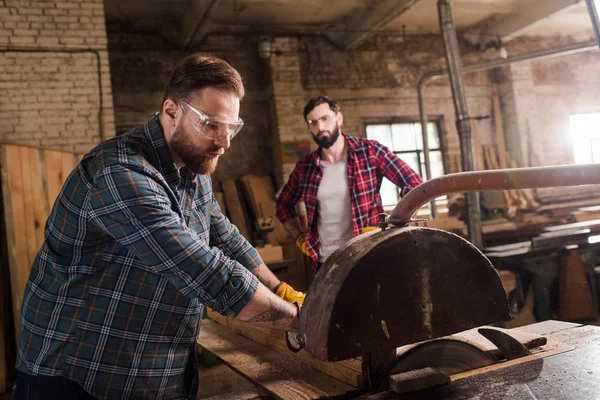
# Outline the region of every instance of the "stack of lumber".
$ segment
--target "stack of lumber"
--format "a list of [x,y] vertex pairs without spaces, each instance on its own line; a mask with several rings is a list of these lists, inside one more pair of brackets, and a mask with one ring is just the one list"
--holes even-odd
[[571,216],[574,221],[581,222],[593,220],[600,219],[600,206],[590,206],[588,207],[583,207],[579,208],[575,211],[571,212]]
[[225,180],[221,182],[224,200],[226,207],[227,215],[231,222],[237,227],[239,231],[249,242],[254,243],[253,227],[245,209],[241,191],[239,189],[235,180]]
[[259,218],[271,218],[275,224],[275,230],[270,234],[275,244],[288,237],[288,233],[276,216],[276,203],[274,186],[271,177],[267,176],[249,175],[241,177],[241,181],[248,199],[255,220]]
[[275,225],[275,230],[270,235],[271,242],[275,245],[289,237],[287,232],[276,216],[276,202],[274,186],[271,177],[267,176],[251,175],[245,175],[237,182],[234,180],[225,180],[221,181],[222,192],[215,192],[215,196],[221,207],[226,213],[231,222],[239,229],[241,234],[251,243],[256,244],[256,238],[259,233],[256,228],[256,221],[260,218],[268,218],[272,219]]
[[[539,204],[533,195],[533,191],[526,189],[512,189],[510,190],[504,190],[503,193],[505,200],[508,209],[514,211],[508,213],[514,215],[517,210],[536,210],[539,206]],[[482,146],[486,166],[489,170],[505,168],[507,164],[511,168],[516,168],[516,163],[511,158],[509,152],[504,152],[505,162],[501,164],[495,149],[491,146],[486,146]]]

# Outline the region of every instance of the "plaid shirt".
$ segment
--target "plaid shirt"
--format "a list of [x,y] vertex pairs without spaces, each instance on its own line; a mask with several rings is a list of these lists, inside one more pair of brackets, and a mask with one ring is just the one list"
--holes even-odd
[[[348,185],[352,206],[353,236],[358,236],[363,228],[369,226],[377,226],[379,221],[379,214],[383,212],[382,202],[379,193],[383,177],[388,179],[399,187],[402,196],[423,182],[417,173],[388,149],[376,141],[358,138],[343,134],[347,144],[347,167]],[[283,224],[296,216],[295,205],[301,199],[305,201],[309,229],[306,235],[307,249],[313,261],[313,266],[317,265],[320,246],[317,226],[318,214],[318,206],[317,193],[323,174],[320,158],[320,148],[304,157],[299,161],[282,190],[277,200],[277,215]]]
[[196,375],[195,346],[204,304],[226,315],[239,312],[254,294],[259,280],[249,271],[262,263],[258,254],[222,213],[214,197],[209,176],[191,174],[185,167],[178,172],[166,144],[157,114],[143,126],[101,144],[85,156],[64,184],[46,224],[44,242],[33,264],[24,295],[21,317],[21,330],[17,369],[32,375],[62,376],[74,381],[97,398],[181,399],[195,397]]

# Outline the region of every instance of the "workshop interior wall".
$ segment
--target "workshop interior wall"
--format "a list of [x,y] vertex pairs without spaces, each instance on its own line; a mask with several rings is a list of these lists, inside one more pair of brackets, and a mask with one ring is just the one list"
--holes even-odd
[[[241,109],[241,116],[246,122],[244,129],[223,158],[216,174],[219,179],[237,178],[248,173],[273,175],[279,187],[293,167],[293,163],[285,164],[281,157],[280,143],[311,141],[302,116],[302,109],[307,100],[318,95],[327,95],[339,101],[344,113],[344,131],[355,136],[365,136],[365,124],[374,122],[390,121],[395,118],[418,121],[417,83],[426,72],[445,69],[444,53],[439,37],[431,36],[374,37],[351,51],[338,50],[326,40],[316,36],[274,38],[273,48],[279,52],[267,60],[260,60],[257,53],[257,39],[252,37],[209,36],[197,50],[211,52],[227,60],[242,73],[248,90]],[[466,93],[470,117],[492,116],[492,83],[499,83],[507,150],[523,166],[529,164],[529,148],[533,142],[537,156],[547,164],[568,162],[572,159],[568,138],[568,117],[571,113],[600,111],[600,101],[594,93],[598,87],[600,55],[597,51],[537,61],[523,62],[498,69],[465,74]],[[109,44],[117,131],[121,132],[145,121],[160,105],[164,85],[174,64],[185,53],[155,36],[121,32],[109,29]],[[440,123],[447,172],[456,172],[458,164],[446,161],[460,158],[460,144],[455,124],[455,115],[451,92],[446,78],[429,81],[423,93],[428,115]],[[509,56],[563,45],[571,42],[567,37],[550,40],[519,39],[506,44]],[[481,53],[461,42],[463,66],[496,59],[500,56],[494,48]],[[493,117],[475,122],[481,144],[496,145]]]
[[81,153],[87,151],[102,139],[114,136],[115,131],[103,1],[99,0],[52,0],[40,2],[0,2],[0,121],[0,141],[10,143],[53,148]]

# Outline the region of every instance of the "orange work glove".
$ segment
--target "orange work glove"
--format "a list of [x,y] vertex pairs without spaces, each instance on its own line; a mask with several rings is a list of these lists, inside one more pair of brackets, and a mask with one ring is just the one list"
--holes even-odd
[[275,291],[275,295],[290,303],[298,303],[301,307],[305,298],[305,294],[301,292],[295,291],[291,286],[286,283],[282,281],[279,286]]
[[380,228],[373,226],[369,226],[362,228],[361,233],[362,234],[376,230],[379,230]]
[[300,234],[299,234],[296,239],[295,241],[297,246],[305,255],[310,256],[310,254],[307,249],[307,246],[305,241],[306,233],[304,232]]

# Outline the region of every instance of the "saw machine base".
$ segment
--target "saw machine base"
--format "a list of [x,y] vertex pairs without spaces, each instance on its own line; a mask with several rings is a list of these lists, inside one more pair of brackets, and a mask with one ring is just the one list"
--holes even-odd
[[[529,348],[538,344],[540,338],[547,341],[543,346],[531,348],[531,355],[508,361],[502,361],[485,367],[450,375],[448,384],[400,394],[390,390],[378,392],[369,391],[341,380],[349,377],[348,371],[361,360],[347,360],[341,363],[324,363],[320,370],[315,369],[314,358],[312,368],[294,353],[285,352],[283,338],[276,339],[272,337],[268,340],[270,348],[257,342],[262,340],[253,332],[254,340],[235,332],[229,327],[205,320],[197,343],[205,350],[214,354],[230,367],[253,382],[262,393],[269,393],[268,397],[273,399],[362,398],[374,400],[397,399],[522,399],[541,398],[580,399],[595,398],[600,391],[600,327],[590,326],[557,321],[547,321],[514,329],[506,330]],[[322,371],[333,368],[339,364],[346,368],[343,375],[337,370],[338,379]],[[483,346],[487,353],[497,357],[496,347],[489,342]],[[470,342],[477,329],[468,331],[460,340]]]

